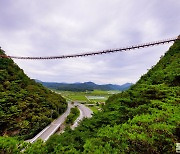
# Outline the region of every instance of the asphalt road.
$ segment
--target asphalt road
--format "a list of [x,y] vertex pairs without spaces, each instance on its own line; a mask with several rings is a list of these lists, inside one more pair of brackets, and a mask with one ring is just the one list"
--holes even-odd
[[[65,113],[61,115],[58,119],[55,120],[49,125],[45,128],[33,138],[27,141],[32,143],[34,142],[38,140],[38,139],[42,139],[43,141],[47,141],[51,135],[53,135],[64,122],[65,121],[67,116],[70,114],[70,109],[74,106],[70,103],[68,103],[68,107]],[[80,116],[76,119],[74,123],[71,127],[71,129],[73,129],[78,126],[79,122],[84,118],[88,118],[92,117],[92,113],[94,112],[84,105],[77,102],[75,102],[74,105],[76,105],[80,111]]]
[[71,127],[71,129],[75,129],[75,127],[77,127],[80,121],[84,119],[82,118],[91,118],[93,113],[92,110],[91,110],[87,107],[84,105],[77,102],[75,102],[74,105],[76,105],[80,111],[80,114],[78,118],[76,119],[74,123]]
[[68,107],[65,113],[61,115],[58,119],[54,120],[50,125],[45,128],[33,138],[29,140],[28,141],[32,143],[39,139],[42,139],[43,141],[47,141],[50,136],[53,135],[64,122],[66,118],[69,114],[70,112],[70,108],[71,110],[72,106],[69,102],[68,104]]

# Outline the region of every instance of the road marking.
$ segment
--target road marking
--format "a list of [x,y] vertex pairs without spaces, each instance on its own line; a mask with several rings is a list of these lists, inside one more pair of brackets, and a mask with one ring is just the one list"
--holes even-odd
[[37,134],[34,138],[30,139],[30,143],[32,143],[40,137],[50,126],[49,124],[48,126],[44,128],[41,132]]

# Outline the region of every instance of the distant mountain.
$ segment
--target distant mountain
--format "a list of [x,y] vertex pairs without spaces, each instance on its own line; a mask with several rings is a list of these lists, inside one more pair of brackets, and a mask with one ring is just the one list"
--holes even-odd
[[58,90],[71,91],[87,91],[85,90],[91,91],[96,89],[99,90],[118,90],[123,91],[129,89],[131,85],[134,85],[131,83],[126,83],[122,85],[107,84],[101,85],[96,84],[92,82],[76,83],[65,83],[49,82],[43,82],[39,80],[34,80],[39,83],[40,83],[46,87],[49,88]]
[[[134,153],[151,154],[176,153],[175,145],[180,142],[180,40],[177,40],[170,48],[155,66],[152,67],[146,74],[141,77],[139,81],[128,90],[124,92],[116,94],[108,98],[101,112],[94,114],[92,118],[82,121],[78,128],[73,131],[67,131],[62,135],[57,135],[49,139],[46,143],[46,149],[47,153],[114,153]],[[37,148],[33,151],[37,152]],[[43,147],[43,143],[42,146],[37,147]],[[66,143],[70,142],[70,144]]]
[[[180,40],[177,40],[170,48],[155,66],[152,67],[146,74],[141,77],[139,81],[128,90],[124,92],[116,94],[108,98],[104,106],[102,111],[95,114],[89,119],[83,120],[79,126],[73,131],[67,129],[62,135],[54,135],[46,142],[37,142],[33,144],[29,144],[25,149],[22,142],[12,138],[0,137],[0,149],[1,153],[19,153],[23,153],[21,149],[26,150],[25,153],[101,153],[134,153],[151,154],[176,153],[175,145],[180,142],[180,98]],[[17,116],[13,112],[15,107],[9,108],[9,103],[14,103],[12,99],[8,99],[6,110],[12,114],[10,115]],[[42,124],[41,114],[38,114],[34,119],[40,123],[37,124]],[[26,126],[27,122],[21,123],[20,126]],[[0,106],[4,104],[3,95]],[[16,125],[19,120],[18,120],[12,119]],[[8,87],[8,83],[4,83],[4,87]],[[6,73],[3,72],[1,78],[3,78]],[[22,101],[25,102],[21,95],[20,96]],[[34,97],[29,101],[35,101]],[[20,108],[24,108],[24,104],[22,104]],[[0,109],[0,116],[3,112]],[[8,95],[8,96],[17,97],[18,96]],[[38,105],[34,106],[39,109]],[[0,60],[0,67],[2,64]],[[30,114],[32,109],[30,107]],[[1,125],[0,128],[4,126],[5,125]],[[93,85],[95,84],[91,83],[89,84]]]

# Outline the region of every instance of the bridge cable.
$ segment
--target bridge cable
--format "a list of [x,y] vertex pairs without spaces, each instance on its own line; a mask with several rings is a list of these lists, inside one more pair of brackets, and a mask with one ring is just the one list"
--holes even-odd
[[177,40],[180,40],[180,36],[173,38],[159,41],[155,41],[150,43],[146,43],[138,45],[134,45],[132,46],[120,48],[114,49],[103,50],[101,51],[91,52],[75,54],[65,55],[56,56],[42,57],[32,57],[16,56],[12,56],[0,55],[0,58],[11,58],[16,59],[33,60],[41,60],[58,59],[75,58],[80,57],[91,56],[103,54],[107,54],[117,52],[124,52],[129,50],[133,50],[141,48],[145,48],[153,46],[156,46],[162,44],[173,42]]

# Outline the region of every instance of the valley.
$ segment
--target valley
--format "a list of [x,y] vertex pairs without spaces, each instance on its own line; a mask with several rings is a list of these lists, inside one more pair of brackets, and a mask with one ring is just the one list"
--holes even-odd
[[176,154],[180,154],[180,35],[179,31],[180,19],[180,0],[135,0],[73,0],[69,1],[57,0],[48,1],[40,0],[0,0],[0,127],[0,154]]
[[[180,125],[179,121],[180,113],[180,53],[180,41],[176,40],[174,44],[169,49],[160,59],[158,63],[154,66],[145,74],[141,76],[137,83],[133,85],[127,91],[104,91],[98,90],[71,92],[73,91],[66,91],[50,90],[32,80],[10,59],[4,58],[0,58],[0,131],[0,150],[4,153],[10,154],[17,153],[38,153],[42,154],[57,153],[175,153],[175,145],[180,142]],[[81,112],[73,115],[77,118],[74,122],[74,126],[71,130],[68,126],[61,135],[56,134],[52,135],[59,125],[65,121],[66,116],[61,119],[56,119],[67,110],[68,105],[67,101],[71,101]],[[33,138],[37,134],[44,128],[48,130],[48,137],[40,134],[40,139],[33,143],[23,142],[27,139]],[[89,108],[84,106],[90,106],[90,108],[96,113],[91,116],[92,112]],[[1,49],[0,54],[5,54]],[[53,124],[50,129],[49,124]],[[52,122],[55,118],[57,121]],[[91,117],[92,118],[83,118],[84,117]],[[78,119],[76,115],[79,115]],[[83,120],[79,123],[77,122]]]
[[[68,107],[66,111],[56,119],[49,125],[46,127],[34,137],[31,139],[30,139],[26,141],[32,143],[37,141],[38,140],[43,140],[44,142],[48,140],[49,138],[49,137],[58,132],[58,134],[64,132],[64,128],[65,130],[67,126],[70,126],[71,129],[75,129],[80,123],[84,118],[91,118],[93,113],[89,108],[84,105],[81,104],[76,102],[76,103],[69,102],[68,105]],[[72,111],[76,106],[78,111],[79,109],[80,114],[77,115],[73,121],[69,123],[67,120],[68,120],[71,118],[69,117],[72,113]],[[57,131],[60,130],[62,131]]]
[[78,102],[87,106],[95,113],[98,113],[96,112],[101,111],[103,105],[105,105],[106,100],[111,96],[114,94],[122,93],[120,92],[122,91],[115,90],[107,91],[99,90],[87,91],[83,92],[69,91],[63,91],[51,89],[53,91],[61,95],[62,96],[67,100],[73,102]]

